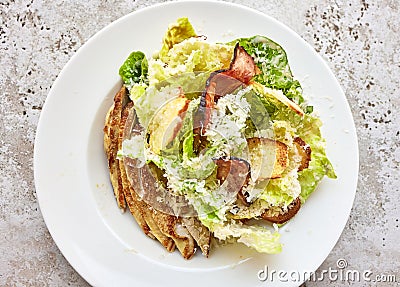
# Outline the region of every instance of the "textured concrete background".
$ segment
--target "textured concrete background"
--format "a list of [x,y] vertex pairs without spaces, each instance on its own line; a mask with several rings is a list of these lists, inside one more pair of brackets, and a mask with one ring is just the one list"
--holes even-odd
[[[396,0],[358,0],[344,1],[314,0],[291,1],[271,0],[267,1],[245,0],[236,2],[255,8],[278,19],[293,29],[312,45],[327,62],[338,78],[346,94],[354,116],[360,143],[360,173],[356,198],[349,221],[339,241],[320,269],[336,268],[336,261],[344,257],[348,263],[348,268],[360,270],[371,269],[374,275],[395,275],[400,283],[400,207],[400,182],[399,178],[400,152],[400,118],[397,113],[400,109],[400,20],[400,2]],[[90,36],[117,18],[137,9],[160,1],[42,1],[0,0],[0,9],[0,188],[0,286],[88,286],[85,282],[64,259],[48,232],[37,204],[33,179],[33,146],[36,128],[42,105],[53,82],[67,61]],[[396,283],[364,283],[349,284],[353,286],[400,286]],[[305,286],[325,286],[329,284],[327,280],[323,282],[307,282]],[[350,286],[346,281],[332,283],[336,286]]]

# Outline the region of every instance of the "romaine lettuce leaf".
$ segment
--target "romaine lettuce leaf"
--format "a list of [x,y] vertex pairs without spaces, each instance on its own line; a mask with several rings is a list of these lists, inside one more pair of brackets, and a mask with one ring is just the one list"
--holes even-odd
[[211,44],[201,39],[193,38],[184,41],[172,47],[168,53],[168,56],[162,61],[168,64],[171,69],[175,69],[185,63],[188,71],[214,71],[220,69],[228,68],[230,64],[233,54],[233,47],[228,45],[220,44]]
[[325,147],[326,143],[324,138],[322,138],[320,130],[322,123],[320,119],[312,116],[306,115],[299,130],[299,133],[304,141],[310,145],[312,151],[311,154],[311,160],[308,168],[301,171],[298,178],[302,188],[301,196],[305,200],[316,188],[319,183],[325,175],[333,179],[337,178],[333,167],[326,154]]
[[174,45],[179,43],[186,39],[197,36],[193,27],[187,18],[183,17],[178,19],[175,23],[169,25],[168,29],[163,39],[163,45],[159,54],[160,59],[162,59],[166,56],[168,52]]
[[176,84],[180,85],[185,93],[198,92],[203,90],[205,83],[211,72],[229,67],[234,47],[221,44],[212,44],[208,43],[203,40],[195,38],[191,38],[173,46],[165,56],[161,59],[151,59],[149,62],[149,85],[155,85]]
[[191,158],[194,154],[193,146],[194,140],[194,136],[193,129],[191,129],[185,136],[183,142],[183,158],[185,159]]
[[178,88],[168,86],[157,89],[153,86],[148,87],[143,95],[139,97],[135,97],[133,94],[134,99],[135,109],[137,115],[140,123],[142,127],[146,129],[159,108],[172,99],[179,96],[181,92]]
[[147,84],[148,64],[146,57],[144,53],[140,51],[132,52],[122,65],[119,70],[119,74],[121,77],[124,83],[129,89],[136,84]]
[[[233,221],[229,223],[222,223],[210,224],[209,228],[213,233],[215,237],[221,240],[226,240],[235,239],[249,247],[253,248],[259,252],[263,253],[274,254],[280,253],[282,250],[282,245],[279,241],[281,235],[276,231],[272,232],[264,227],[252,225],[253,226],[242,224],[240,221],[238,222]],[[202,222],[206,225],[207,223]]]

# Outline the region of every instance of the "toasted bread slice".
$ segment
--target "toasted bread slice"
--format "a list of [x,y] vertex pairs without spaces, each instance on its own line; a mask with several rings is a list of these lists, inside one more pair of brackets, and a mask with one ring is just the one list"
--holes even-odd
[[251,167],[253,172],[257,173],[257,179],[260,180],[271,179],[280,177],[287,167],[289,162],[288,155],[288,149],[286,145],[282,142],[266,138],[248,138],[247,142],[249,150]]
[[106,117],[104,129],[104,149],[107,156],[111,182],[112,184],[116,200],[118,205],[121,210],[125,211],[126,205],[120,173],[119,164],[119,160],[117,159],[118,145],[118,141],[120,129],[119,128],[119,124],[121,120],[122,110],[126,105],[129,101],[129,98],[126,91],[126,87],[122,87],[120,91],[116,94],[114,98],[114,102],[112,106],[109,110]]
[[294,138],[293,142],[297,149],[300,156],[302,157],[300,167],[299,165],[298,171],[302,171],[303,169],[307,169],[311,160],[311,148],[304,140],[299,137],[295,137],[297,138]]
[[298,197],[291,203],[286,212],[277,215],[269,213],[267,209],[261,216],[263,219],[273,223],[282,224],[286,222],[295,216],[299,210],[301,206],[301,201],[299,197]]

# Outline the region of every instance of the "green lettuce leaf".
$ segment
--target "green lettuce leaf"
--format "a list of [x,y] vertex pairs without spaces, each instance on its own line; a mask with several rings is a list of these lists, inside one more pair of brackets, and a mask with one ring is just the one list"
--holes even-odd
[[301,127],[298,132],[305,142],[310,145],[312,151],[311,156],[311,160],[308,168],[301,171],[298,178],[302,188],[301,196],[304,200],[308,198],[310,194],[314,191],[319,183],[325,175],[333,179],[337,178],[333,167],[326,154],[325,147],[326,143],[324,138],[322,138],[320,130],[322,123],[320,119],[306,114]]
[[163,58],[157,59],[151,59],[149,63],[149,81],[150,85],[160,85],[173,84],[180,85],[185,93],[189,93],[203,91],[205,83],[211,72],[229,67],[234,47],[221,44],[211,44],[197,38],[195,39],[189,39],[173,46]]
[[168,53],[168,52],[174,45],[179,43],[186,39],[197,36],[193,27],[187,18],[183,17],[184,18],[178,18],[176,22],[170,25],[163,39],[163,45],[159,54],[160,59],[163,59]]
[[253,226],[242,224],[240,221],[236,222],[232,221],[231,223],[227,223],[223,224],[219,223],[209,225],[210,230],[212,230],[215,237],[221,240],[228,240],[234,239],[238,242],[242,243],[249,247],[253,248],[259,252],[263,253],[274,254],[280,253],[282,250],[282,244],[279,242],[280,238],[280,234],[276,231],[272,232],[264,227],[252,225]]
[[148,64],[146,57],[144,53],[139,51],[134,51],[136,52],[132,52],[122,65],[119,70],[119,74],[121,77],[124,83],[129,89],[136,84],[147,84]]
[[183,142],[183,158],[187,158],[185,159],[191,158],[194,154],[193,146],[194,140],[194,136],[193,129],[191,129],[185,136]]
[[168,56],[162,61],[168,63],[171,69],[179,68],[180,65],[185,64],[187,71],[213,71],[229,67],[233,53],[233,47],[228,45],[220,44],[212,44],[200,39],[189,39],[177,44],[169,51]]
[[138,117],[139,121],[143,128],[147,128],[151,120],[158,110],[166,103],[181,94],[179,88],[168,86],[163,87],[158,89],[153,86],[149,86],[142,95],[138,96],[135,94],[131,94],[131,98],[133,99],[136,113]]

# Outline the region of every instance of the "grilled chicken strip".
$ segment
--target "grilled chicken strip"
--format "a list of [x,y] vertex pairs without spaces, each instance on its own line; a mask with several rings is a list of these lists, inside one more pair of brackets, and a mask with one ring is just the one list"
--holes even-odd
[[122,114],[122,110],[127,104],[129,100],[126,89],[125,87],[122,87],[120,91],[116,94],[114,98],[114,102],[112,106],[107,113],[105,125],[104,130],[104,147],[106,155],[107,155],[109,172],[110,172],[110,177],[118,207],[125,212],[126,205],[120,172],[119,164],[119,160],[117,159],[118,145],[118,141],[120,130],[119,126],[121,119]]

